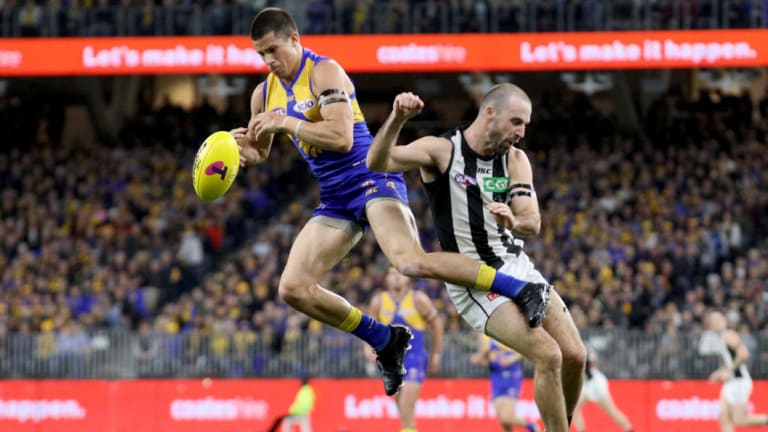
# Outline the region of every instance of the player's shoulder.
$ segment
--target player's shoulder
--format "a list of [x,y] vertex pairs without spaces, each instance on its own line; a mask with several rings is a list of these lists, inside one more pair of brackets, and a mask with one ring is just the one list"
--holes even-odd
[[741,338],[739,334],[735,330],[728,329],[723,332],[723,339],[728,346],[734,346],[740,344]]
[[251,97],[251,105],[254,112],[259,112],[263,110],[265,103],[265,95],[267,83],[267,80],[265,79],[256,86],[252,92]]
[[310,73],[314,81],[315,76],[325,74],[342,74],[346,75],[345,69],[335,60],[331,58],[326,57],[322,57],[315,61]]
[[508,156],[511,161],[515,161],[528,162],[529,160],[527,153],[523,150],[517,147],[512,146],[508,152]]

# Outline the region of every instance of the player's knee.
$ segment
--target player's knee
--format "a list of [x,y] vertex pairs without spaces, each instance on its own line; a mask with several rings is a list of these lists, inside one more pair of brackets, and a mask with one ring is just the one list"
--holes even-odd
[[562,369],[563,361],[563,357],[561,352],[555,344],[554,348],[548,346],[533,355],[532,361],[537,371],[544,372],[558,372]]
[[567,348],[562,351],[563,368],[570,370],[584,370],[586,364],[587,354],[584,344],[579,339],[578,343],[569,344]]
[[391,263],[399,272],[406,276],[413,278],[429,278],[433,276],[430,271],[424,258],[426,255],[422,253],[416,253],[412,254],[398,254],[395,256],[390,258]]
[[302,283],[297,280],[288,278],[281,278],[278,288],[278,294],[279,298],[291,306],[295,307],[303,302],[310,294],[306,284]]

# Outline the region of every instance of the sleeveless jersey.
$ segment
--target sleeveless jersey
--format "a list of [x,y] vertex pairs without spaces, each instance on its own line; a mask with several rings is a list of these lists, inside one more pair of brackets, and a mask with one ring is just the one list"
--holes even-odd
[[485,158],[478,155],[468,146],[460,129],[456,129],[441,136],[452,142],[452,155],[447,170],[433,181],[424,183],[442,248],[446,251],[460,253],[481,261],[497,269],[502,267],[505,261],[521,255],[524,241],[515,237],[510,230],[496,223],[495,218],[485,207],[489,202],[500,202],[509,205],[511,200],[509,194],[508,153],[495,157]]
[[[356,98],[356,94],[349,95],[354,117],[353,136],[353,146],[349,152],[335,152],[318,148],[291,135],[292,141],[308,164],[320,183],[321,191],[331,193],[341,189],[347,189],[351,186],[358,187],[358,174],[364,175],[370,172],[366,167],[365,161],[372,137]],[[305,47],[297,75],[290,84],[286,84],[272,73],[269,73],[265,82],[263,104],[265,112],[275,112],[310,122],[316,122],[322,120],[311,78],[311,73],[315,65],[331,59],[318,55]]]
[[423,318],[416,308],[414,300],[414,290],[408,289],[401,299],[397,299],[388,291],[381,294],[381,306],[379,314],[379,318],[382,323],[386,325],[393,324],[399,324],[404,325],[410,328],[413,334],[413,338],[411,342],[412,347],[405,355],[426,355],[424,340],[424,333],[426,328],[426,324]]
[[[722,336],[718,335],[720,339],[721,343],[718,343],[717,347],[717,351],[721,358],[725,366],[732,369],[736,356],[736,352],[726,344]],[[732,378],[751,378],[746,364],[742,363],[733,373]]]

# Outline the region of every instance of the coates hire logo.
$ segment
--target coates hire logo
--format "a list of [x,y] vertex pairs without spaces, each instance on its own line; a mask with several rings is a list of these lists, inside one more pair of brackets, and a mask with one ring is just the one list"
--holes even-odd
[[236,398],[230,399],[220,399],[209,397],[198,399],[177,399],[172,401],[169,408],[171,419],[178,421],[228,421],[251,420],[265,420],[268,414],[269,408],[269,404],[265,401],[261,400],[243,399]]
[[[658,418],[663,421],[717,421],[719,413],[719,400],[715,399],[700,399],[698,396],[684,399],[660,399],[656,405],[656,414]],[[749,412],[754,412],[754,407],[752,403],[749,404]]]
[[47,420],[77,420],[86,418],[86,411],[77,400],[72,399],[54,400],[46,400],[34,399],[18,400],[12,399],[6,400],[0,399],[0,420],[14,420],[21,423],[30,422],[38,423]]
[[413,43],[402,45],[384,45],[377,48],[376,57],[379,63],[384,64],[399,64],[406,63],[413,64],[464,63],[467,57],[467,50],[464,46],[448,44],[442,44],[438,45],[430,44],[429,45]]

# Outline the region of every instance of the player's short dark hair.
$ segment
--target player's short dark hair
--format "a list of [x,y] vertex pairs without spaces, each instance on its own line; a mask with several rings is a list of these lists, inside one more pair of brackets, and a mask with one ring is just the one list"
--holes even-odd
[[517,96],[531,104],[531,99],[523,89],[516,85],[509,83],[502,83],[494,86],[485,94],[480,106],[481,110],[487,106],[492,106],[496,111],[507,107],[510,96]]
[[250,32],[251,40],[256,40],[260,39],[269,33],[274,32],[275,36],[288,37],[294,32],[298,32],[298,28],[295,21],[291,15],[282,9],[274,7],[269,7],[261,10],[254,18],[251,23]]

